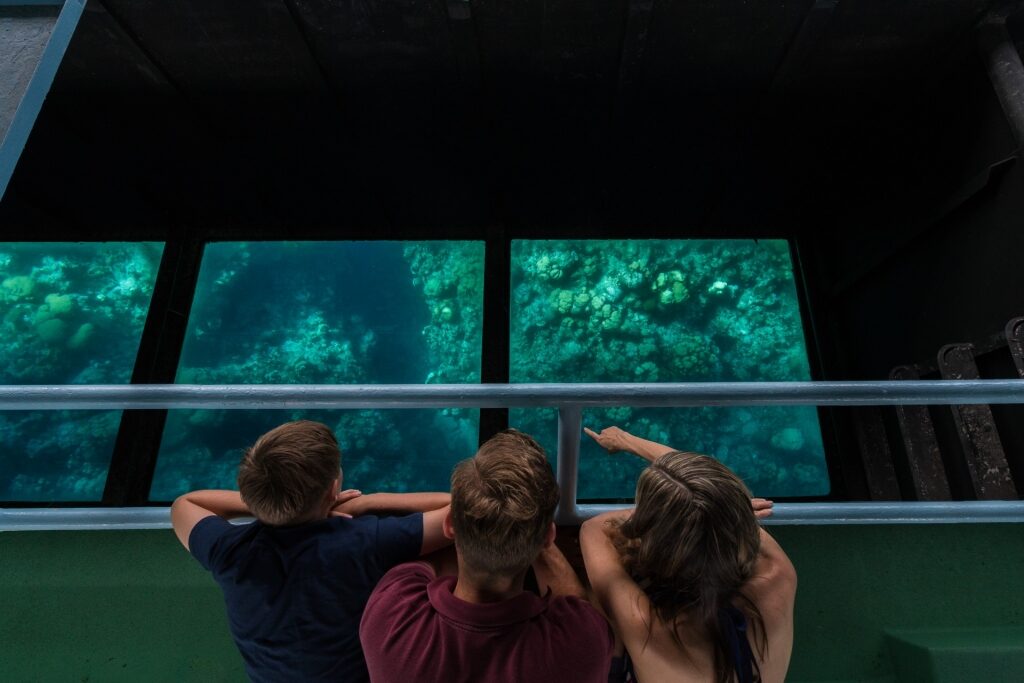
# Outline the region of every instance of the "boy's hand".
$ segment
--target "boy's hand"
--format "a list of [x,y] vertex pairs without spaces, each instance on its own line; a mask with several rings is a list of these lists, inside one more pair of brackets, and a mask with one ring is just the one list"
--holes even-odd
[[336,496],[334,504],[331,511],[331,516],[338,516],[350,518],[359,515],[360,511],[357,503],[352,503],[363,495],[359,490],[350,489],[339,492]]
[[761,498],[752,498],[751,503],[756,519],[763,519],[771,516],[772,513],[773,501]]

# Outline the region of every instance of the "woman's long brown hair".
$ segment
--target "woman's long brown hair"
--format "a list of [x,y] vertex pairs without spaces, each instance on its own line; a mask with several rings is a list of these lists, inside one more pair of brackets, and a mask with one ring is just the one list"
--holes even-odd
[[[674,641],[683,651],[687,648],[678,635],[679,623],[684,617],[702,628],[713,644],[715,679],[717,683],[732,683],[737,675],[719,612],[737,602],[747,617],[761,659],[768,649],[763,619],[756,605],[740,589],[751,577],[760,547],[759,527],[751,506],[749,489],[726,467],[709,456],[674,451],[662,456],[642,472],[637,482],[636,507],[631,517],[611,530],[611,536],[625,567],[643,588],[657,617],[666,625]],[[648,622],[648,636],[654,623]]]

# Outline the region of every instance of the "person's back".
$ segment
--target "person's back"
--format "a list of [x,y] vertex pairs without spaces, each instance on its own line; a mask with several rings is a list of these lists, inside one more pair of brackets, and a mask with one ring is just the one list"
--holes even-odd
[[198,561],[210,571],[223,592],[230,629],[252,680],[366,680],[365,666],[358,640],[358,623],[373,587],[390,567],[420,555],[422,522],[415,516],[388,519],[367,516],[351,519],[333,517],[286,527],[269,526],[259,521],[237,527],[213,515],[200,522],[190,535],[189,548]]
[[747,489],[727,468],[708,457],[678,452],[612,428],[599,433],[587,432],[610,451],[626,450],[653,462],[638,481],[636,510],[603,515],[585,523],[581,531],[581,546],[593,589],[626,648],[621,674],[628,668],[641,683],[665,680],[726,683],[759,680],[766,682],[784,681],[792,648],[796,573],[787,557],[772,537],[757,526],[755,516],[767,516],[771,502],[755,499],[753,510]]
[[[584,598],[583,587],[554,543],[553,513],[558,500],[558,487],[540,445],[526,435],[511,431],[499,434],[483,445],[475,457],[459,464],[452,476],[452,510],[445,522],[445,533],[456,542],[458,576],[439,576],[438,568],[422,562],[397,566],[383,578],[368,603],[361,626],[361,638],[373,683],[420,683],[552,681],[559,683],[606,683],[613,636],[605,619]],[[524,577],[532,563],[542,596],[524,590]]]
[[[337,492],[340,480],[340,453],[331,430],[317,423],[303,421],[285,424],[263,436],[246,453],[239,470],[239,493],[228,491],[196,491],[179,498],[171,509],[176,533],[187,549],[210,572],[223,591],[231,631],[252,681],[365,681],[368,677],[358,639],[358,623],[371,590],[388,569],[444,542],[440,527],[444,510],[398,517],[332,515],[334,510],[359,514],[377,508],[399,510],[438,508],[447,504],[447,494],[428,494],[361,496],[357,491]],[[251,514],[258,519],[251,524],[232,525],[227,518]]]
[[[640,600],[632,618],[614,620],[620,636],[630,656],[630,666],[641,683],[652,681],[706,682],[716,680],[713,643],[703,625],[695,624],[684,618],[677,623],[678,643],[661,619],[652,619],[650,631],[640,618],[649,605]],[[759,650],[759,634],[750,631],[749,616],[742,605],[732,605],[748,624],[745,635],[754,665],[752,669],[764,683],[784,681],[793,644],[793,608],[796,586],[795,573],[786,567],[790,562],[782,557],[769,557],[775,552],[771,548],[760,562],[754,576],[743,591],[757,607],[764,625],[764,650]],[[766,533],[762,546],[777,545]]]

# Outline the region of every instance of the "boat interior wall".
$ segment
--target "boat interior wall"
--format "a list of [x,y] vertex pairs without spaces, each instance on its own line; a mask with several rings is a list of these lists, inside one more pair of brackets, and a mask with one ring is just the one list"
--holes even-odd
[[[768,237],[789,239],[796,261],[814,379],[887,379],[896,367],[912,366],[925,378],[942,376],[935,355],[949,344],[972,344],[979,377],[1017,377],[1006,347],[981,348],[1024,312],[1020,283],[1024,178],[1014,137],[987,70],[978,27],[1003,19],[1018,52],[1024,32],[1021,3],[990,0],[880,2],[876,0],[704,0],[684,3],[643,0],[406,3],[269,0],[241,4],[227,0],[89,0],[0,206],[0,238],[7,240],[154,240],[184,258],[161,274],[179,284],[195,273],[205,241],[280,239],[479,239],[488,242],[484,382],[506,382],[509,240],[552,237]],[[926,490],[948,491],[953,498],[986,497],[972,488],[953,416],[933,414],[929,428],[950,452],[936,489],[914,481],[895,413],[823,413],[835,495],[850,499],[921,498]],[[180,344],[183,322],[150,325],[140,355],[158,359],[137,369],[135,381],[170,381],[174,363],[146,350]],[[1019,406],[991,413],[1019,489],[1024,485],[1024,417]],[[188,302],[189,288],[158,288],[157,300]],[[484,433],[502,426],[503,417],[484,413]]]
[[968,160],[986,119],[988,82],[977,50],[975,26],[1001,3],[979,0],[940,4],[916,0],[895,6],[874,2],[729,2],[663,3],[611,0],[594,3],[385,3],[276,2],[90,0],[0,211],[1,224],[87,237],[160,235],[170,230],[343,234],[417,229],[459,236],[496,224],[525,236],[558,233],[821,235],[840,223],[884,234],[883,222],[926,219],[975,165]]

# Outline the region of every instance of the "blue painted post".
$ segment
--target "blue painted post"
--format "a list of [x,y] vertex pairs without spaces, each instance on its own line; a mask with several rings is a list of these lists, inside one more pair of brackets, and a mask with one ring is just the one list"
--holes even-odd
[[576,500],[579,463],[580,437],[582,426],[582,409],[578,406],[570,405],[559,408],[558,419],[557,478],[560,490],[560,502],[555,515],[555,522],[562,525],[578,523],[578,518]]

